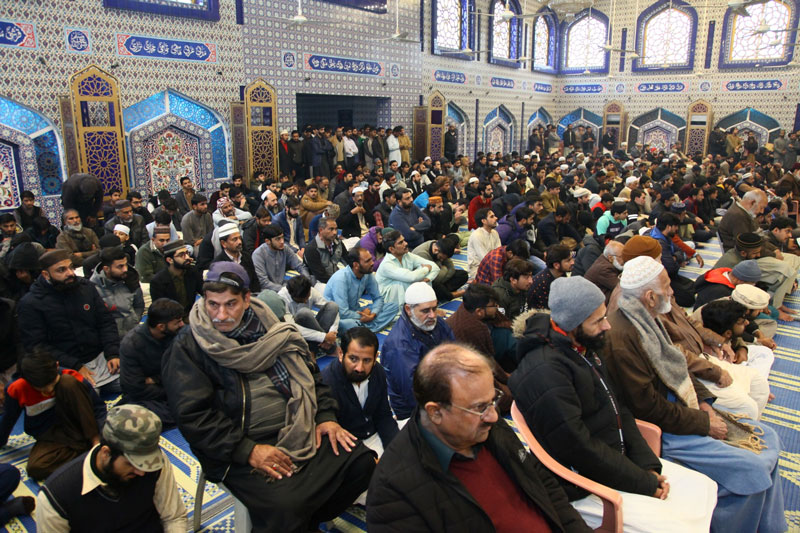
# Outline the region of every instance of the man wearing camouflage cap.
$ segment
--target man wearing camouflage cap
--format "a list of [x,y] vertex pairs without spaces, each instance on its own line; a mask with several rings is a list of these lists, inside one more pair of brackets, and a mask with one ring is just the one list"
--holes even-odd
[[48,478],[37,498],[36,526],[39,531],[55,532],[68,531],[96,531],[113,526],[118,530],[176,533],[183,533],[187,530],[186,510],[179,494],[169,461],[158,445],[162,427],[158,416],[144,407],[133,405],[122,405],[109,410],[100,441],[89,451],[66,464]]

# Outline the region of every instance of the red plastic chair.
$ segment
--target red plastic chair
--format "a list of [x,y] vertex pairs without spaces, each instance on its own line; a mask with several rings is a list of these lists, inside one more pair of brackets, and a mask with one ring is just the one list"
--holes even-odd
[[[623,533],[622,497],[619,492],[606,486],[591,480],[565,467],[551,457],[537,441],[514,401],[511,407],[511,415],[517,429],[520,433],[532,452],[542,464],[559,477],[599,497],[603,504],[603,517],[601,525],[594,531],[605,533]],[[653,424],[637,420],[637,426],[648,444],[657,456],[660,456],[661,446],[661,430]]]

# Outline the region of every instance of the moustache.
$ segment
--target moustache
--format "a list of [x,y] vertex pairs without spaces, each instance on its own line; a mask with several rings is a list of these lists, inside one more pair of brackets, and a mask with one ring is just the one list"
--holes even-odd
[[219,319],[212,319],[212,323],[219,324],[219,323],[224,324],[230,324],[235,323],[235,320],[230,318],[228,319],[221,320]]

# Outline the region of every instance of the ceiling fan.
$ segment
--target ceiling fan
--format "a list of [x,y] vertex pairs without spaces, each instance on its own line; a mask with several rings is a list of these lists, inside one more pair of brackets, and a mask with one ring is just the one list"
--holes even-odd
[[463,49],[440,49],[439,55],[459,55],[480,56],[478,55],[489,53],[489,50],[473,50],[469,48]]
[[335,23],[331,21],[314,20],[310,19],[303,14],[302,7],[302,0],[298,0],[297,5],[297,11],[295,15],[291,17],[270,17],[281,22],[288,23],[290,28],[294,28],[306,25],[331,25]]
[[744,17],[749,17],[750,15],[746,8],[754,5],[767,3],[772,0],[729,0],[725,6],[731,10],[735,14]]
[[393,35],[389,37],[385,38],[377,39],[373,39],[373,41],[378,42],[392,41],[396,42],[415,43],[419,44],[418,40],[409,38],[409,32],[407,31],[401,32],[399,28],[399,11],[400,2],[398,1],[396,2],[395,25],[395,31]]
[[508,22],[515,18],[520,19],[530,19],[548,15],[549,13],[544,12],[540,13],[528,13],[518,14],[512,11],[509,6],[509,0],[506,0],[505,7],[501,13],[487,13],[479,11],[472,12],[469,14],[474,14],[478,16],[482,16],[488,18],[496,18],[503,22]]

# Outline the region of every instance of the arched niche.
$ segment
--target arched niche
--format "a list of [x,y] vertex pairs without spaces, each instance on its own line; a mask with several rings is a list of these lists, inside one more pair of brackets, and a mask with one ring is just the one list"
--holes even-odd
[[191,179],[196,189],[214,189],[217,181],[229,178],[229,137],[221,117],[212,109],[173,89],[167,89],[132,105],[123,112],[132,188],[155,195],[162,188],[176,193],[180,188],[179,178],[186,176]]
[[16,209],[20,204],[22,191],[27,190],[32,192],[52,223],[60,226],[61,207],[60,200],[62,185],[67,176],[63,142],[60,132],[51,120],[36,110],[14,100],[0,96],[0,211]]
[[752,131],[760,147],[774,140],[777,136],[780,129],[780,125],[777,120],[768,115],[753,108],[745,108],[720,119],[721,120],[716,124],[726,131],[733,127],[738,128],[740,137],[745,140],[747,131]]
[[632,122],[628,132],[628,145],[638,142],[662,150],[669,150],[672,144],[676,142],[684,142],[686,127],[685,119],[663,108],[656,108],[635,118]]
[[483,152],[510,152],[513,148],[515,125],[515,119],[513,115],[504,105],[500,105],[488,113],[484,119],[483,130]]
[[447,105],[446,125],[455,124],[458,135],[458,149],[460,154],[467,154],[468,147],[467,146],[468,142],[469,122],[467,114],[457,105],[452,102],[448,102]]

